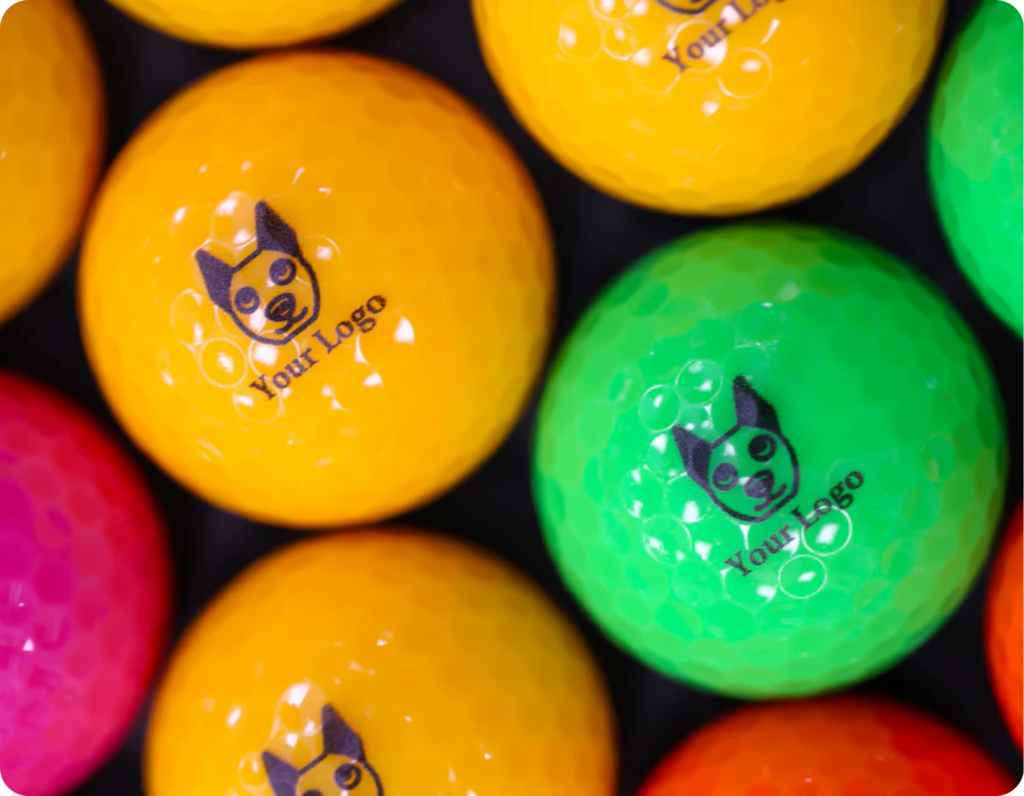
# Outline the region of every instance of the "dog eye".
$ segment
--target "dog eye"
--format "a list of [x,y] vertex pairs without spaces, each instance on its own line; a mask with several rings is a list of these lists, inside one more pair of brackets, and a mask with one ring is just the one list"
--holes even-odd
[[751,457],[758,462],[766,462],[774,456],[777,448],[777,442],[773,436],[766,434],[762,434],[757,436],[749,443],[748,450]]
[[296,268],[293,262],[286,258],[280,258],[273,263],[270,268],[269,273],[271,279],[277,286],[283,286],[288,284],[293,281],[296,275]]
[[358,786],[361,781],[362,773],[360,769],[353,764],[349,763],[340,766],[335,772],[334,779],[339,787],[350,790]]
[[715,468],[712,478],[715,488],[721,491],[729,491],[738,483],[738,471],[732,464],[726,463],[721,463]]
[[235,307],[240,313],[248,315],[253,313],[259,308],[260,302],[259,295],[255,289],[251,287],[242,287],[236,294],[234,299]]

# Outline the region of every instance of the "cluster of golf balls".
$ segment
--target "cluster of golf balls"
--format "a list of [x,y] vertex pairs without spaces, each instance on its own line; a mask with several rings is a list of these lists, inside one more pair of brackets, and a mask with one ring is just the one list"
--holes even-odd
[[[82,334],[89,360],[118,425],[155,464],[208,502],[262,523],[330,532],[278,551],[250,567],[204,610],[172,654],[148,725],[145,780],[150,796],[612,795],[619,771],[612,703],[583,637],[534,583],[490,553],[415,527],[364,527],[425,504],[453,488],[491,456],[539,392],[533,482],[544,538],[569,590],[611,640],[666,676],[716,693],[758,700],[810,697],[747,707],[690,737],[651,774],[642,794],[993,794],[1013,784],[972,742],[916,709],[860,696],[821,697],[892,667],[928,639],[959,605],[987,559],[1003,515],[1008,464],[1003,401],[984,354],[950,303],[916,271],[870,244],[839,232],[778,222],[724,226],[667,244],[624,271],[585,312],[537,390],[556,320],[556,254],[540,194],[518,157],[482,115],[451,90],[415,70],[374,56],[318,50],[266,53],[202,78],[156,111],[98,182],[104,137],[102,85],[95,52],[70,0],[28,0],[13,7],[0,22],[0,316],[10,318],[44,287],[85,225],[79,279]],[[943,0],[473,0],[485,62],[519,120],[566,167],[609,195],[671,213],[723,216],[769,209],[809,196],[860,165],[908,111],[931,69],[944,18]],[[81,785],[122,743],[164,654],[170,623],[171,560],[163,522],[141,474],[115,434],[47,388],[15,374],[0,374],[0,776],[21,794],[55,796]],[[957,261],[999,318],[1021,335],[1024,245],[1022,20],[1007,3],[981,0],[942,68],[928,158],[937,208]],[[323,40],[389,9],[392,0],[242,1],[110,0],[140,21],[199,44],[242,49]],[[1017,510],[994,573],[985,622],[994,688],[1018,745],[1022,733],[1021,509]]]

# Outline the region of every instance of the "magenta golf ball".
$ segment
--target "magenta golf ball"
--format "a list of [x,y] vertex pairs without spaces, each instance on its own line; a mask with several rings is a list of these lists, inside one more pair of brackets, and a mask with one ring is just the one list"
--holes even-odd
[[127,454],[86,413],[50,390],[20,377],[0,372],[0,773],[10,789],[27,796],[53,796],[75,787],[113,754],[133,724],[163,650],[169,617],[169,558],[164,529],[145,484]]

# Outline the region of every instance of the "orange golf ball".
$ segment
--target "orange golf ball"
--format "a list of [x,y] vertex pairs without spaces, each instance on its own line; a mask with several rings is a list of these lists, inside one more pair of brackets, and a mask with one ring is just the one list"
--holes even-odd
[[189,0],[108,0],[113,4],[137,19],[166,33],[203,45],[229,48],[248,49],[283,46],[330,37],[369,20],[396,4],[399,0],[303,0],[299,3],[282,0]]
[[319,527],[377,520],[423,504],[457,483],[494,451],[516,421],[538,376],[551,331],[554,289],[552,250],[546,219],[532,181],[513,153],[480,114],[451,91],[416,71],[377,58],[327,52],[270,55],[219,71],[181,94],[148,121],[116,162],[101,191],[86,237],[80,280],[81,319],[88,354],[112,408],[132,437],[170,473],[209,501],[252,518],[297,527]]
[[1012,788],[1011,778],[967,738],[923,712],[885,700],[853,695],[803,701],[748,706],[703,728],[673,751],[658,767],[638,796],[914,796],[1002,796]]
[[664,211],[717,216],[757,211],[808,196],[858,166],[901,119],[920,90],[941,35],[946,0],[526,0],[473,0],[474,15],[487,65],[519,120],[561,163],[594,186],[621,199]]
[[1019,747],[1024,745],[1024,623],[1024,537],[1022,531],[1022,507],[1018,506],[1012,517],[996,559],[989,586],[985,627],[986,645],[991,680],[1008,726]]
[[157,697],[146,745],[145,774],[148,796],[467,796],[611,796],[617,768],[610,705],[600,674],[577,632],[530,581],[497,559],[459,541],[408,529],[382,528],[318,537],[280,551],[249,568],[210,605],[179,645]]
[[44,288],[66,259],[76,239],[102,161],[105,133],[105,101],[97,57],[87,30],[71,0],[33,0],[13,4],[0,3],[0,220],[0,322],[15,314]]

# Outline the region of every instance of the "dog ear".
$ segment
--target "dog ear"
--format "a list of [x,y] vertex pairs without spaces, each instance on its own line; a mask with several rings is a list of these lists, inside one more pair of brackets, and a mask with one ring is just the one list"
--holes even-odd
[[674,425],[672,429],[673,438],[682,458],[687,475],[699,485],[707,490],[708,484],[708,472],[711,455],[711,445],[691,432],[679,425]]
[[204,250],[200,249],[194,254],[205,282],[208,295],[215,305],[227,312],[232,312],[230,293],[230,288],[234,271],[231,266]]
[[781,435],[780,427],[777,415],[773,407],[758,394],[744,377],[738,377],[734,380],[733,387],[734,399],[737,422],[738,426],[752,427],[773,432]]
[[354,760],[364,761],[364,752],[361,740],[359,737],[330,705],[325,705],[322,710],[322,719],[323,747],[326,754],[342,755]]
[[271,753],[264,751],[262,755],[262,761],[268,777],[274,796],[295,796],[299,778],[299,771],[295,768]]
[[272,209],[264,202],[259,202],[255,207],[257,244],[259,248],[267,250],[280,252],[297,258],[301,256],[297,235],[293,229]]

